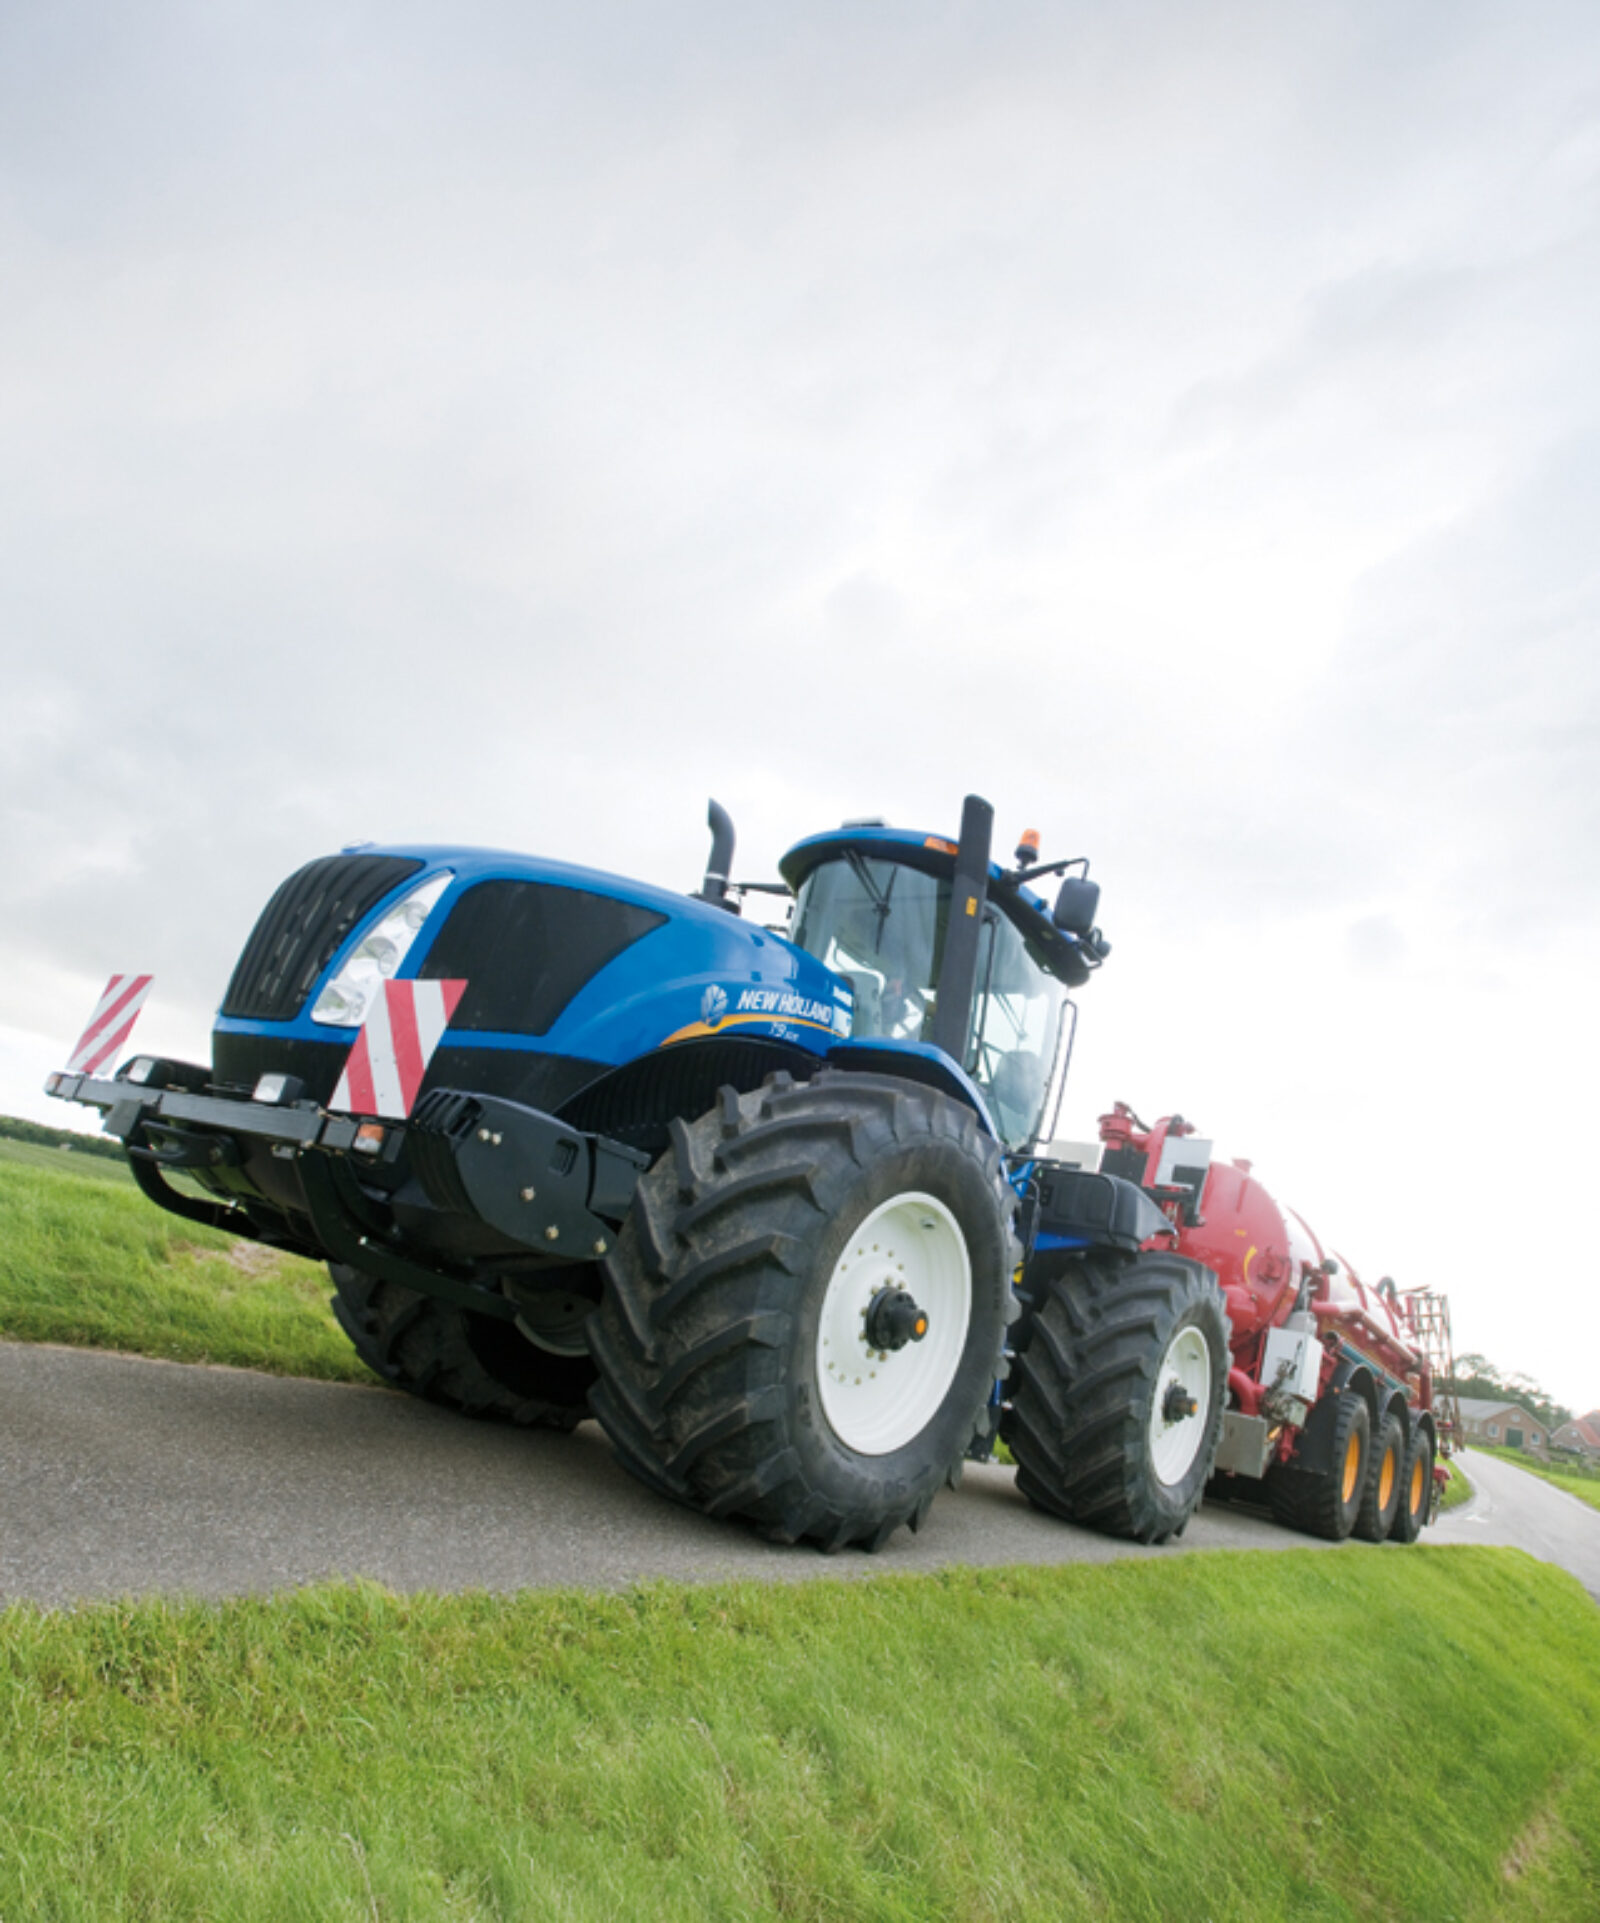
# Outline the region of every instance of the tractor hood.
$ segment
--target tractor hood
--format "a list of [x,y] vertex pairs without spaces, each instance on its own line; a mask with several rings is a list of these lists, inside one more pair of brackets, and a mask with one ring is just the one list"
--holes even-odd
[[[306,865],[274,894],[241,955],[215,1025],[215,1063],[219,1078],[247,1087],[264,1066],[288,1065],[323,1100],[359,1026],[360,986],[379,972],[400,979],[463,979],[468,983],[428,1081],[500,1090],[552,1106],[606,1070],[667,1046],[710,1036],[739,1035],[778,1040],[819,1054],[851,1031],[850,989],[818,961],[716,905],[599,871],[511,852],[432,846],[359,847]],[[530,1085],[534,1057],[543,1066]]]

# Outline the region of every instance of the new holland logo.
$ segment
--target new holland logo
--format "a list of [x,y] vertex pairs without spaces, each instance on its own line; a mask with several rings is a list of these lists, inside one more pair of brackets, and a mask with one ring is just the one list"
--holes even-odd
[[728,1006],[728,995],[720,986],[712,985],[706,989],[701,1001],[701,1013],[703,1021],[710,1027],[716,1027],[726,1014]]

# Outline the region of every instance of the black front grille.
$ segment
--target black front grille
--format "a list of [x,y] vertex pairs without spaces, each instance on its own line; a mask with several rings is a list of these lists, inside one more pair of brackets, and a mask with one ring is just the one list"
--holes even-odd
[[258,922],[238,962],[220,1012],[226,1017],[261,1020],[292,1020],[344,939],[384,896],[424,865],[419,859],[399,856],[353,855],[322,858],[303,867],[277,890]]

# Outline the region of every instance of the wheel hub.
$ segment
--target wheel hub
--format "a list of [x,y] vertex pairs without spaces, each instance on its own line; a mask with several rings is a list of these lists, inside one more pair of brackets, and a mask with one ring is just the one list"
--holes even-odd
[[945,1203],[921,1191],[906,1191],[880,1205],[855,1227],[835,1262],[819,1308],[815,1354],[817,1389],[827,1423],[839,1441],[862,1456],[886,1456],[910,1442],[937,1416],[961,1364],[972,1316],[972,1279],[965,1234]]
[[572,1290],[551,1288],[542,1290],[519,1290],[513,1297],[518,1309],[514,1324],[524,1338],[546,1353],[561,1357],[577,1357],[589,1354],[586,1325],[597,1304],[592,1298]]
[[907,1289],[886,1286],[874,1295],[864,1315],[864,1338],[869,1348],[884,1353],[900,1351],[911,1341],[922,1341],[930,1329],[928,1317]]
[[1163,1420],[1169,1424],[1174,1423],[1197,1414],[1199,1405],[1196,1397],[1188,1392],[1177,1380],[1169,1383],[1163,1400],[1162,1411]]
[[1152,1465],[1159,1480],[1170,1487],[1179,1484],[1193,1467],[1207,1436],[1207,1421],[1212,1405],[1211,1355],[1204,1333],[1192,1324],[1181,1327],[1171,1339],[1161,1359],[1149,1413],[1148,1441]]

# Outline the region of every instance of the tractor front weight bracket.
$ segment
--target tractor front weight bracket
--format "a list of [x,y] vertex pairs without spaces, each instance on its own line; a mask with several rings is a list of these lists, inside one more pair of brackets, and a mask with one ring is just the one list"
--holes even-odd
[[[274,1154],[293,1160],[320,1254],[476,1314],[512,1322],[519,1311],[498,1289],[414,1259],[391,1241],[385,1218],[370,1203],[347,1158],[358,1148],[359,1119],[326,1111],[308,1099],[280,1105],[245,1098],[64,1074],[50,1078],[49,1093],[101,1110],[105,1132],[122,1140],[136,1181],[147,1197],[171,1213],[254,1240],[269,1240],[242,1207],[199,1200],[170,1185],[167,1172],[186,1169],[207,1173],[241,1163],[240,1140],[266,1141]],[[386,1158],[397,1152],[402,1127],[418,1174],[434,1206],[475,1218],[540,1255],[590,1262],[606,1255],[648,1157],[608,1139],[569,1129],[550,1116],[503,1099],[438,1090],[425,1097],[408,1125],[387,1125]]]

